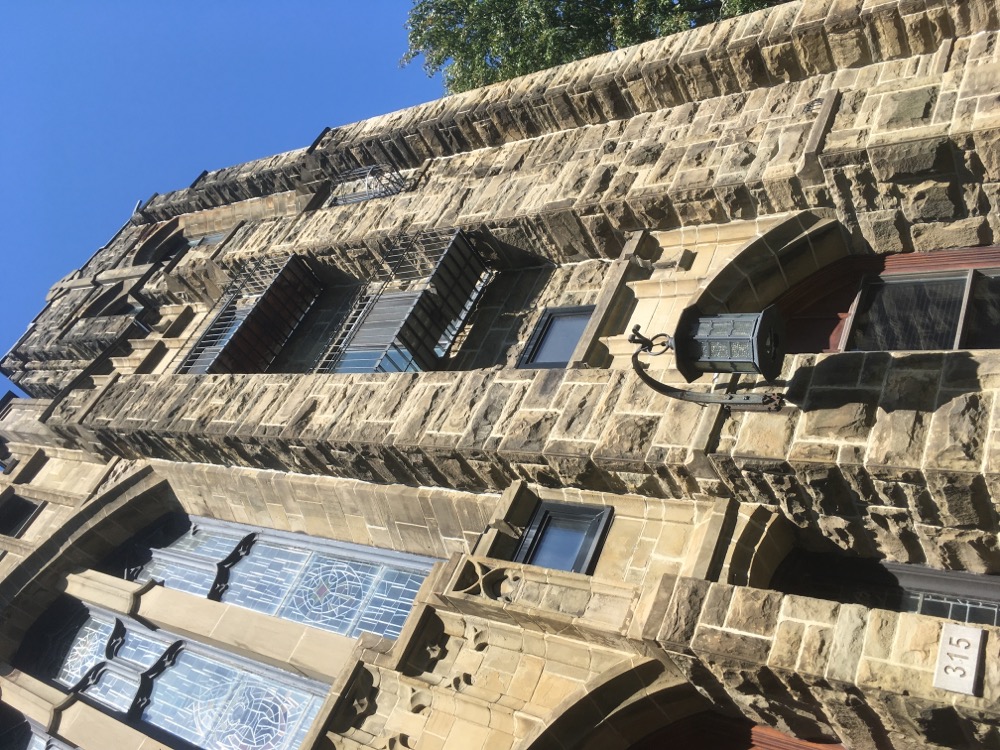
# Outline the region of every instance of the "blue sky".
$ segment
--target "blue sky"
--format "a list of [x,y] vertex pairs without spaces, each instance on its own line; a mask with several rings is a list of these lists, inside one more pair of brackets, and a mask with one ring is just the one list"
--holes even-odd
[[[187,186],[202,172],[309,145],[323,129],[438,98],[444,93],[440,78],[428,79],[417,61],[402,69],[398,62],[406,50],[405,22],[411,0],[250,0],[54,2],[0,2],[0,262],[0,354],[8,351],[41,308],[50,285],[81,265],[119,229],[139,199]],[[10,384],[0,375],[0,395]]]

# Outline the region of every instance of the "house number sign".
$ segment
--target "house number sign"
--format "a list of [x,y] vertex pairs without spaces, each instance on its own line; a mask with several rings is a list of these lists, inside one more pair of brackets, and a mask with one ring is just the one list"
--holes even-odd
[[978,679],[982,664],[983,630],[947,622],[942,628],[933,685],[942,689],[971,695],[975,695]]

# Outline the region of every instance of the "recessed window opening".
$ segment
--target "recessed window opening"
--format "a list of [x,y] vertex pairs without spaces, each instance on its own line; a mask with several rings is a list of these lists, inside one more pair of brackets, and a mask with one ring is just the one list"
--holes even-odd
[[221,231],[219,232],[214,232],[201,235],[197,235],[186,238],[187,247],[190,248],[215,245],[221,242],[230,233],[227,231]]
[[417,371],[439,369],[449,353],[468,317],[493,275],[473,245],[460,231],[427,232],[404,241],[385,254],[383,272],[359,290],[340,329],[316,364],[315,371],[325,373],[360,373]]
[[12,494],[0,502],[0,534],[15,538],[20,537],[41,511],[41,504],[30,501],[16,494]]
[[974,624],[1000,625],[1000,576],[982,575],[959,571],[944,571],[913,564],[900,564],[833,553],[819,553],[795,550],[778,566],[771,587],[786,593],[903,612],[912,612]]
[[814,274],[783,295],[776,304],[786,322],[789,353],[828,351],[913,351],[1000,348],[1000,246],[930,253],[907,253],[885,256],[849,256]]
[[235,277],[221,298],[211,322],[177,371],[184,374],[264,372],[270,366],[294,331],[309,311],[321,290],[320,283],[312,272],[298,256],[292,255],[285,258],[262,258],[253,262]]
[[889,276],[865,281],[854,314],[846,349],[866,351],[895,350],[939,350],[965,348],[994,348],[1000,345],[1000,271],[971,271],[958,275]]
[[434,561],[430,558],[382,550],[208,519],[171,516],[160,520],[106,563],[106,571],[135,581],[158,581],[171,588],[352,637],[368,632],[388,637],[398,637],[418,590]]
[[554,569],[588,574],[592,573],[612,519],[613,511],[612,507],[603,507],[542,502],[537,507],[514,555],[514,561]]
[[216,750],[246,747],[292,750],[300,745],[319,712],[329,686],[165,632],[148,628],[137,621],[64,597],[51,606],[27,634],[15,659],[17,667],[77,696],[91,705],[171,746],[195,747]]
[[594,305],[556,308],[547,308],[543,313],[518,363],[518,367],[527,368],[554,368],[565,367],[569,362],[589,322],[594,309]]
[[330,178],[330,196],[325,204],[329,206],[351,204],[372,199],[394,195],[406,189],[406,181],[399,173],[395,166],[390,164],[376,164],[356,168],[337,173]]

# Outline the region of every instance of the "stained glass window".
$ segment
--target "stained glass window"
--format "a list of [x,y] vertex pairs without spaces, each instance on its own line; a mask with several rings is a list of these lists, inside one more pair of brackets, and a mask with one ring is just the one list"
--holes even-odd
[[399,570],[384,570],[381,577],[365,607],[360,610],[357,622],[350,635],[356,636],[363,632],[375,633],[394,638],[398,637],[417,593],[426,575]]
[[427,558],[377,550],[206,519],[193,518],[187,523],[174,525],[187,529],[172,541],[157,540],[162,548],[152,546],[138,555],[148,561],[132,575],[137,581],[158,580],[171,587],[341,634],[357,637],[362,631],[397,638],[421,584],[433,561]]
[[168,587],[177,589],[202,597],[207,596],[211,590],[218,573],[214,566],[202,567],[197,565],[195,560],[184,561],[173,559],[165,559],[154,552],[152,560],[148,563],[137,573],[135,580],[146,582],[152,580],[164,582]]
[[67,687],[74,687],[92,667],[105,660],[107,644],[112,634],[113,620],[98,620],[91,616],[76,632],[64,631],[55,645],[57,649],[63,645],[62,638],[73,638],[68,650],[55,677],[56,681]]
[[282,617],[312,625],[343,634],[351,634],[352,627],[379,574],[379,565],[336,559],[331,557],[316,555],[298,584],[291,592],[281,613]]
[[221,600],[268,614],[275,614],[309,557],[309,552],[269,544],[257,543],[249,555],[234,566],[229,575],[229,585]]
[[321,703],[321,697],[186,651],[179,656],[174,666],[155,681],[150,704],[143,715],[146,720],[206,750],[242,750],[247,747],[262,750],[290,750],[297,747],[315,718]]
[[96,683],[85,687],[83,691],[85,695],[110,708],[122,713],[128,712],[139,691],[140,683],[139,672],[121,671],[106,667],[100,674]]
[[[137,722],[141,731],[169,733],[206,750],[293,750],[299,746],[317,715],[329,686],[234,657],[200,644],[178,642],[177,638],[161,630],[149,630],[137,622],[94,608],[86,619],[76,623],[70,644],[36,633],[55,654],[48,659],[44,654],[35,665],[20,665],[45,677],[53,677],[41,665],[55,663],[54,680],[70,688],[76,687],[83,696],[124,719]],[[43,617],[39,622],[50,628],[52,619]],[[92,677],[81,685],[78,674]],[[164,654],[176,655],[173,659],[164,659]]]

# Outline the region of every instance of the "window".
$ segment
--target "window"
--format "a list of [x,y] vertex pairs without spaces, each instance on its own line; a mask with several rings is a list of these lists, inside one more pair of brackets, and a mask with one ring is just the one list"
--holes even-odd
[[180,367],[178,372],[197,374],[263,372],[268,368],[310,308],[320,292],[320,284],[312,272],[298,256],[292,255],[285,258],[262,258],[249,265],[233,280],[216,307],[215,317]]
[[850,256],[825,267],[786,292],[775,304],[786,323],[788,353],[852,350],[857,351],[904,351],[1000,348],[1000,246],[928,253],[905,253],[883,256],[870,255]]
[[0,503],[0,534],[10,537],[19,537],[30,524],[41,510],[42,506],[13,493]]
[[31,628],[14,660],[18,667],[71,693],[148,734],[176,746],[179,737],[183,746],[217,750],[240,748],[266,748],[270,750],[292,750],[300,746],[320,710],[329,686],[183,639],[164,630],[151,630],[141,623],[68,598],[59,599]]
[[596,564],[596,559],[608,530],[613,514],[612,508],[547,502],[542,502],[537,507],[514,555],[514,561],[553,569],[590,574]]
[[911,612],[973,624],[1000,625],[1000,576],[934,569],[915,564],[903,564],[849,556],[841,553],[817,553],[798,549],[792,551],[776,570],[771,587],[782,592],[903,612]]
[[551,308],[545,310],[529,341],[527,346],[518,363],[518,367],[549,368],[565,367],[570,361],[594,310],[594,305],[573,307]]
[[315,371],[322,373],[353,373],[408,372],[438,369],[447,356],[473,308],[494,274],[462,231],[450,230],[424,233],[404,239],[383,256],[384,268],[360,289],[340,329],[316,364]]
[[143,582],[154,580],[172,588],[351,637],[367,632],[393,638],[398,637],[422,582],[434,561],[429,558],[336,542],[204,518],[189,518],[178,514],[163,519],[110,559],[104,568],[112,573]]
[[967,348],[995,348],[1000,346],[1000,270],[970,271],[961,274],[884,276],[866,281],[857,302],[845,349],[867,351],[894,350],[933,350]]

